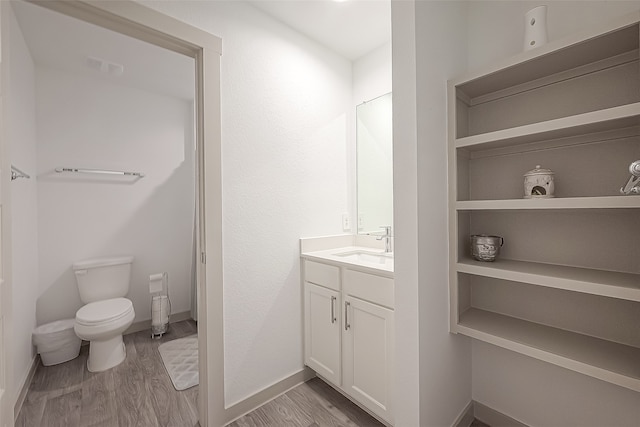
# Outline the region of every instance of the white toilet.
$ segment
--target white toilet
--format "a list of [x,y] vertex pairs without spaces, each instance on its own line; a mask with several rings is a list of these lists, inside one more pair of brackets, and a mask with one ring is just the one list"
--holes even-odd
[[126,352],[122,337],[123,332],[133,323],[135,315],[132,303],[129,299],[124,298],[129,291],[132,256],[123,256],[121,257],[97,258],[75,262],[72,267],[76,277],[81,300],[86,304],[77,311],[74,329],[78,337],[90,342],[89,358],[87,364],[88,371],[97,372],[106,370],[118,365],[126,358]]

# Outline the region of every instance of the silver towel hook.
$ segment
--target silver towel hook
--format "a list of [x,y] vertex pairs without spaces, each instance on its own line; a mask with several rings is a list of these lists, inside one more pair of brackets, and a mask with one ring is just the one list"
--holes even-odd
[[640,160],[636,160],[629,165],[629,171],[631,175],[626,185],[620,188],[620,192],[624,195],[635,194],[640,194]]
[[15,180],[19,178],[23,178],[30,179],[30,176],[18,168],[12,165],[11,166],[11,181]]

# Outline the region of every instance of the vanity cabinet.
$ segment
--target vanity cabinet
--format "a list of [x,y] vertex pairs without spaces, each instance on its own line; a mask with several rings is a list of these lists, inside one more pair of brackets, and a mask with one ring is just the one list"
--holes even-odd
[[[640,69],[639,64],[640,14],[634,13],[607,25],[533,49],[482,70],[448,82],[449,127],[448,132],[449,185],[450,330],[621,386],[640,392],[640,231],[640,195],[621,195],[619,190],[629,179],[629,165],[640,158]],[[523,174],[539,165],[555,172],[555,198],[524,198]],[[475,234],[498,235],[505,239],[500,255],[495,262],[481,262],[471,259],[469,237]]]
[[359,271],[343,266],[330,265],[304,259],[304,297],[305,363],[319,375],[347,394],[355,401],[389,423],[393,420],[392,408],[393,392],[394,344],[393,279]]

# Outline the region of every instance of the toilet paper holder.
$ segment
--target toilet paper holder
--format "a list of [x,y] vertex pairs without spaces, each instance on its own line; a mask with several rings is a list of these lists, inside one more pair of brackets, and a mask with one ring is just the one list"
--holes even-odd
[[163,273],[153,274],[149,276],[149,288],[151,296],[151,335],[152,339],[156,339],[161,338],[163,334],[167,332],[171,310],[171,305],[168,294],[168,274],[164,271]]

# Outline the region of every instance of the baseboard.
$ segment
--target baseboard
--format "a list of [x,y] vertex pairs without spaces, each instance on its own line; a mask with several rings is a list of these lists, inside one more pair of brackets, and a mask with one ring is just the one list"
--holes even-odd
[[17,396],[16,401],[14,405],[14,421],[16,420],[22,407],[24,402],[31,383],[35,374],[40,361],[39,355],[35,355],[33,359],[31,365],[23,382],[20,388],[20,392]]
[[314,377],[315,373],[305,366],[302,370],[297,372],[272,385],[267,387],[245,399],[230,406],[225,409],[225,417],[227,421],[225,425],[230,423],[240,418],[246,414],[254,410]]
[[470,401],[460,414],[458,416],[452,425],[452,427],[470,427],[475,418],[474,413],[474,402]]
[[[138,332],[151,329],[151,319],[143,320],[144,321],[134,322],[124,333],[124,335]],[[175,323],[186,320],[191,319],[191,311],[185,311],[179,313],[171,314],[170,319],[169,318],[170,323]]]
[[492,427],[528,427],[527,425],[508,416],[496,410],[476,401],[473,401],[473,413],[475,418]]

